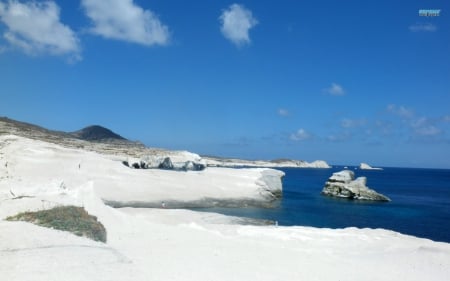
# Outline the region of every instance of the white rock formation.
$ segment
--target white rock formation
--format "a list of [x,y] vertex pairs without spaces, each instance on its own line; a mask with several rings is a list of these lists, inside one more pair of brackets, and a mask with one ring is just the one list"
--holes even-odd
[[368,164],[366,163],[361,163],[359,168],[363,170],[383,170],[382,168],[372,167]]
[[220,158],[205,157],[204,159],[208,166],[227,167],[259,167],[282,168],[330,168],[327,162],[322,160],[317,160],[312,162],[308,162],[301,160],[296,160],[284,159],[268,161],[258,160],[253,161],[251,160]]
[[331,168],[331,167],[326,161],[322,160],[318,160],[314,161],[309,164],[310,168]]
[[366,186],[367,181],[367,177],[359,177],[355,179],[355,175],[353,171],[348,170],[344,170],[339,172],[334,173],[328,180],[325,185],[322,191],[322,194],[337,197],[341,197],[358,200],[385,201],[390,201],[390,199],[384,195],[380,194]]
[[[17,196],[34,196],[39,193],[41,187],[47,192],[51,190],[57,191],[62,185],[69,190],[89,181],[93,182],[95,192],[104,200],[115,206],[136,206],[159,207],[164,200],[167,207],[196,207],[254,205],[265,205],[269,204],[281,195],[282,188],[281,179],[284,173],[280,171],[263,168],[241,169],[217,168],[209,168],[203,171],[180,172],[176,171],[152,169],[145,170],[128,168],[122,164],[117,155],[108,155],[61,147],[57,145],[15,136],[0,136],[0,142],[8,143],[1,150],[6,155],[8,179],[0,183],[0,198],[9,194],[9,186]],[[185,152],[179,159],[185,160]],[[4,173],[6,167],[0,167]],[[32,189],[28,186],[40,187]]]

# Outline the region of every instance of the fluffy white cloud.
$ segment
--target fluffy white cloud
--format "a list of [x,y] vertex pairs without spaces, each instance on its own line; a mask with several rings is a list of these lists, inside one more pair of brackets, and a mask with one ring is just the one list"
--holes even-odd
[[49,55],[67,55],[73,60],[81,60],[81,48],[76,34],[67,26],[61,23],[60,18],[60,8],[55,2],[51,1],[38,2],[32,1],[25,3],[13,0],[5,3],[0,2],[0,21],[4,23],[7,28],[3,35],[5,39],[11,47],[20,49],[27,54],[32,55],[51,54]]
[[410,26],[409,25],[409,30],[412,32],[434,32],[437,30],[437,26],[434,25],[430,23],[417,23]]
[[164,45],[169,42],[170,34],[167,26],[163,24],[155,14],[149,10],[145,10],[134,3],[133,0],[83,0],[81,2],[87,16],[92,20],[93,25],[89,31],[105,38],[120,40],[136,43],[148,46],[155,45]]
[[253,17],[252,12],[244,7],[243,5],[236,4],[232,4],[229,8],[224,10],[219,19],[221,23],[221,31],[223,35],[233,43],[238,46],[242,46],[251,42],[249,35],[249,30],[258,24],[257,19]]
[[303,129],[299,129],[298,131],[290,135],[290,139],[294,141],[302,141],[307,140],[313,137],[312,136],[312,135],[305,130]]
[[290,115],[290,112],[286,109],[280,108],[280,110],[279,108],[277,112],[278,114],[279,115],[283,117],[286,117]]
[[332,83],[330,87],[325,89],[326,92],[332,95],[336,96],[340,96],[345,95],[345,92],[342,86],[336,83]]

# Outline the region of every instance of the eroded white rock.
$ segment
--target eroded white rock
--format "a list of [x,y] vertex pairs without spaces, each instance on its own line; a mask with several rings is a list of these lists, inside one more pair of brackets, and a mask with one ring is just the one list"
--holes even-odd
[[381,168],[375,167],[371,167],[369,164],[365,163],[361,163],[359,168],[363,170],[384,170]]
[[325,186],[322,191],[322,194],[335,197],[339,197],[352,199],[359,200],[382,201],[390,201],[389,198],[371,189],[366,186],[367,182],[367,177],[359,177],[355,179],[355,175],[353,171],[347,170],[342,170],[344,171],[337,172],[332,175],[325,184]]

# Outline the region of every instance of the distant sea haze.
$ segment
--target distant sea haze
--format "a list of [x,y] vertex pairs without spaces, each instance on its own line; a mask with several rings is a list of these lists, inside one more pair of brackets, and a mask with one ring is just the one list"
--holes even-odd
[[380,228],[392,230],[406,234],[438,241],[450,243],[450,189],[450,170],[436,169],[386,168],[382,170],[361,170],[348,167],[355,171],[356,176],[366,176],[368,180],[367,185],[371,188],[391,198],[391,202],[382,203],[378,202],[355,201],[324,196],[320,194],[325,182],[333,172],[343,170],[343,166],[335,166],[331,169],[309,169],[287,168],[280,169],[286,173],[283,186],[283,197],[278,208],[272,209],[246,208],[236,209],[204,209],[227,214],[266,219],[277,221],[278,225],[293,225],[335,228],[355,227],[364,228]]

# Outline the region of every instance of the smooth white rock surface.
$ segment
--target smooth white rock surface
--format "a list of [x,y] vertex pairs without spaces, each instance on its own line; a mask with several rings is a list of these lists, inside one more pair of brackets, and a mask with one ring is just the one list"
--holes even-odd
[[[182,207],[186,205],[200,206],[214,202],[236,201],[243,200],[251,204],[271,202],[275,199],[273,195],[281,194],[282,188],[281,179],[284,173],[277,170],[262,168],[242,169],[216,168],[212,167],[202,171],[190,171],[186,172],[154,169],[132,169],[122,164],[121,157],[116,155],[107,155],[62,147],[57,145],[15,136],[0,136],[0,142],[8,143],[2,148],[3,157],[2,161],[9,162],[6,168],[4,164],[0,168],[0,175],[7,175],[0,183],[0,197],[7,196],[12,192],[17,196],[32,196],[45,192],[57,192],[61,190],[71,190],[91,180],[97,194],[104,200],[124,205],[137,203],[152,206],[159,206],[165,201],[168,208],[173,201],[174,207]],[[177,160],[190,158],[190,154],[184,152],[177,158],[172,155]]]

